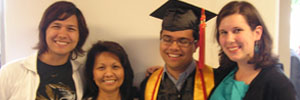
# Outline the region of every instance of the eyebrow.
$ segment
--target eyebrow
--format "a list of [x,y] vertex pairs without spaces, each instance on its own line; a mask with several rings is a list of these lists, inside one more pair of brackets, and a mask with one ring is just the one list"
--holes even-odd
[[[77,25],[68,24],[67,27],[73,27],[78,28]],[[58,22],[55,22],[52,24],[57,25],[62,25],[62,24]]]
[[67,27],[70,27],[78,29],[79,28],[75,25],[67,25]]
[[164,36],[171,37],[172,37],[172,36],[165,34],[161,35],[164,37]]
[[224,32],[222,31],[228,32],[224,29],[220,29],[217,31]]

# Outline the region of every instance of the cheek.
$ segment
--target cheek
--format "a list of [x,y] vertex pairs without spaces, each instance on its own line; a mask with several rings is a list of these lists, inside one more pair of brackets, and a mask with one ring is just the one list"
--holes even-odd
[[195,48],[194,47],[190,47],[188,48],[181,48],[181,52],[182,51],[186,53],[184,54],[193,55],[194,51],[195,53]]
[[160,48],[161,50],[166,47],[161,43],[160,44]]
[[54,33],[53,35],[51,31],[46,31],[45,36],[45,40],[48,46],[50,42],[52,37],[54,37]]
[[225,38],[219,37],[218,42],[219,40],[219,45],[223,46],[225,43]]
[[167,48],[162,44],[160,44],[160,53],[164,53],[162,52]]
[[93,76],[94,76],[93,80],[96,80],[94,81],[101,79],[102,79],[103,75],[103,73],[99,71],[93,71]]
[[120,70],[118,73],[118,77],[122,80],[123,83],[125,77],[124,70]]
[[186,57],[193,58],[193,55],[195,51],[192,47],[191,49],[185,50],[186,54]]
[[77,32],[72,34],[71,35],[72,39],[75,41],[79,41],[79,33]]
[[46,30],[45,35],[46,40],[51,37],[52,33],[51,35],[52,32],[48,30]]

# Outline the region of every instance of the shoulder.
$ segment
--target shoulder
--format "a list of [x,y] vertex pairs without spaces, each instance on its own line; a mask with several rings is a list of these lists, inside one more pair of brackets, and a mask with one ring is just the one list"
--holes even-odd
[[284,84],[291,85],[292,85],[290,81],[285,74],[284,75],[282,68],[281,70],[282,64],[274,64],[274,65],[267,67],[263,68],[259,74],[253,81],[253,83],[256,83],[261,85],[263,84],[267,86],[272,87],[273,89],[277,88],[281,88],[285,86]]
[[30,57],[25,57],[27,58],[22,58],[11,61],[7,63],[1,67],[0,73],[7,72],[12,72],[13,70],[13,72],[23,69],[23,67],[24,67],[28,64],[26,63],[31,63],[27,61],[31,60],[30,59]]
[[[266,80],[269,81],[269,82],[274,84],[279,83],[277,84],[281,83],[279,84],[286,83],[290,83],[290,81],[284,73],[282,69],[283,65],[282,67],[282,64],[275,64],[275,65],[265,68],[263,68],[260,74],[261,74],[260,77],[264,79],[268,79]],[[272,83],[275,82],[277,83]]]
[[26,67],[31,67],[29,68],[36,66],[37,58],[37,53],[35,53],[29,56],[17,59],[11,61],[6,63],[6,64],[1,67],[1,71],[3,69],[8,69],[6,70],[10,69],[13,69],[21,67],[21,66]]
[[[3,66],[1,67],[0,72],[0,84],[5,86],[14,85],[12,84],[17,84],[22,81],[26,80],[28,75],[31,75],[30,71],[31,72],[33,72],[29,69],[35,67],[36,66],[30,66],[30,68],[27,64],[29,59],[28,58],[28,57],[25,58],[18,59],[10,62],[9,62]],[[5,84],[7,85],[4,85]]]
[[282,66],[282,64],[274,64],[274,65],[269,67],[263,68],[259,75],[258,75],[256,79],[255,78],[251,84],[250,83],[250,88],[252,88],[255,90],[259,89],[258,88],[265,92],[265,94],[269,94],[277,98],[283,98],[279,100],[285,99],[290,100],[294,100],[292,99],[286,99],[289,98],[294,98],[295,96],[295,92],[294,87],[290,80],[288,78],[283,72],[281,68]]

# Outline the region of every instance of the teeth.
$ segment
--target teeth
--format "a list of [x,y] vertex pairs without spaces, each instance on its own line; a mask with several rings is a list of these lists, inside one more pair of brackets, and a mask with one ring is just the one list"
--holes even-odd
[[234,47],[236,48],[230,48],[227,50],[232,51],[239,49],[237,48],[239,47]]
[[104,82],[108,83],[112,83],[116,81],[117,80],[104,80]]
[[68,43],[67,42],[57,41],[55,42],[58,44],[63,45],[67,45]]
[[179,57],[180,55],[169,54],[170,57]]

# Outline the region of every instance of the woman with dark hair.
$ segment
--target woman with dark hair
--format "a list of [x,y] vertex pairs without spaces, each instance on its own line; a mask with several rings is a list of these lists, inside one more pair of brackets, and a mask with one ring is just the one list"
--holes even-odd
[[211,92],[210,100],[295,100],[296,95],[292,84],[282,71],[282,64],[279,63],[278,58],[273,55],[271,51],[272,47],[272,40],[270,36],[269,32],[258,12],[254,6],[247,2],[243,1],[232,1],[223,7],[219,13],[217,18],[216,27],[216,39],[221,48],[219,53],[220,59],[220,66],[215,72],[215,81],[216,86],[212,93]]
[[133,99],[134,91],[132,86],[133,84],[133,77],[134,77],[132,68],[129,61],[128,56],[122,46],[117,43],[108,41],[100,41],[96,43],[95,43],[89,51],[87,56],[85,73],[85,77],[87,84],[87,88],[85,92],[84,98],[88,100],[131,100]]
[[82,47],[89,33],[85,20],[81,12],[73,3],[65,1],[58,1],[48,7],[44,13],[39,25],[39,41],[37,46],[38,52],[30,56],[7,64],[1,68],[0,73],[0,100],[69,100],[81,100],[83,95],[83,88],[82,77],[83,65],[76,61],[75,60],[77,57],[82,55],[83,52]]

